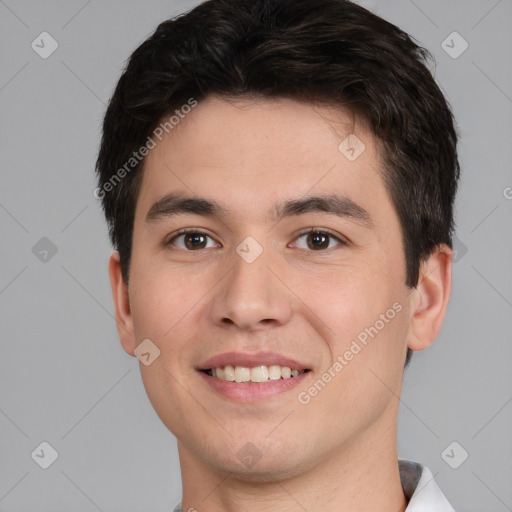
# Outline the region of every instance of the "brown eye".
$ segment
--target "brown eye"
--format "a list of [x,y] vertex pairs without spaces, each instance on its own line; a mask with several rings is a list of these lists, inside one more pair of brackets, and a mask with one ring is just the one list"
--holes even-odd
[[308,247],[313,249],[317,249],[319,248],[324,249],[328,248],[329,244],[329,236],[322,233],[313,233],[307,235],[307,239]]
[[305,245],[297,243],[297,247],[318,252],[324,250],[329,249],[336,245],[346,245],[345,241],[329,232],[315,229],[301,234],[297,239],[298,240],[305,238],[306,242]]
[[200,248],[204,248],[206,241],[207,237],[201,234],[184,234],[184,244],[187,248],[192,250]]
[[[187,251],[193,251],[217,246],[216,245],[208,234],[206,234],[199,231],[186,230],[180,232],[169,240],[165,245],[171,245]],[[212,242],[208,247],[208,239],[212,240]]]

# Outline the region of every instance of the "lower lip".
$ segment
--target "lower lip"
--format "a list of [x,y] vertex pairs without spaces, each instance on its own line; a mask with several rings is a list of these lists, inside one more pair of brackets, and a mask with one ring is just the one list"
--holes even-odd
[[239,383],[232,381],[226,381],[209,375],[203,372],[199,371],[200,375],[205,381],[209,385],[216,391],[223,395],[238,401],[245,402],[253,402],[269,398],[287,391],[291,390],[301,383],[311,372],[306,372],[294,377],[286,379],[280,379],[259,383]]

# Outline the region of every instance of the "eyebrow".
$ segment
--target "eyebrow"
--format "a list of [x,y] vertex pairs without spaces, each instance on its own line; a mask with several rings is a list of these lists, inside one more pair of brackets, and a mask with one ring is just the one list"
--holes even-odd
[[[343,218],[347,218],[367,228],[373,228],[373,223],[368,211],[344,195],[329,194],[331,195],[309,196],[298,199],[289,200],[280,204],[275,204],[271,207],[270,216],[273,220],[281,220],[286,217],[303,215],[309,213],[323,212]],[[216,201],[196,196],[188,196],[181,193],[169,193],[156,201],[151,207],[146,216],[145,223],[154,223],[166,218],[182,214],[191,214],[211,217],[228,218],[229,210]]]

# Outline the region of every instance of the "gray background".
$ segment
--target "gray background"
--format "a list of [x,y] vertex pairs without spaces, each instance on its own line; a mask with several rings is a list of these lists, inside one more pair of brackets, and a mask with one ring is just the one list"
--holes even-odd
[[[182,494],[175,439],[159,420],[146,395],[140,378],[138,360],[127,355],[118,342],[107,270],[111,249],[98,201],[91,195],[95,185],[93,170],[105,107],[128,56],[162,21],[195,5],[197,1],[0,0],[0,76],[1,180],[0,197],[1,255],[0,278],[1,352],[0,367],[0,511],[170,511]],[[511,0],[361,1],[363,5],[403,28],[434,53],[437,62],[435,74],[454,109],[461,135],[460,153],[463,175],[457,202],[457,261],[453,269],[454,287],[447,318],[440,337],[431,348],[415,355],[405,375],[398,434],[399,457],[424,463],[431,468],[441,488],[458,511],[512,511],[512,378],[511,365],[512,262],[512,171]],[[42,31],[48,31],[60,46],[48,59],[41,58],[30,45]],[[41,469],[30,455],[45,440],[60,454],[48,469]],[[455,59],[440,44],[455,30],[470,44],[467,50]],[[446,41],[452,52],[462,49],[460,38]],[[41,253],[47,245],[50,239],[58,252]],[[454,440],[458,443],[446,458],[441,455]],[[456,470],[449,466],[462,462],[465,450],[470,455]]]

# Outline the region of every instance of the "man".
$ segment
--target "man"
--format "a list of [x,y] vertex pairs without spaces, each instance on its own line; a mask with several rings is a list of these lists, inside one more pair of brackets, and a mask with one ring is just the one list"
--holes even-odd
[[183,489],[182,501],[175,510],[209,512],[276,510],[425,512],[454,511],[425,466],[398,460],[396,442],[398,406],[404,368],[413,351],[428,348],[441,329],[451,289],[453,206],[459,173],[454,122],[449,106],[425,65],[426,54],[404,32],[355,4],[345,0],[210,0],[183,16],[165,22],[133,53],[113,95],[105,117],[97,168],[99,183],[95,194],[102,200],[114,248],[109,268],[118,329],[124,351],[140,359],[143,383],[157,414],[178,440]]

